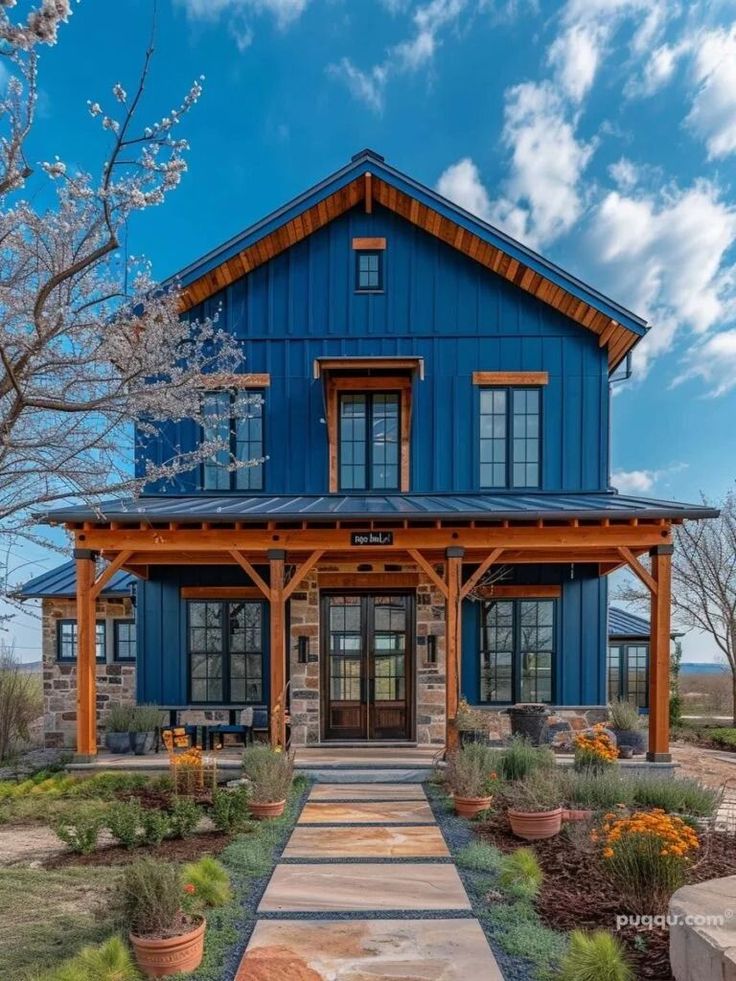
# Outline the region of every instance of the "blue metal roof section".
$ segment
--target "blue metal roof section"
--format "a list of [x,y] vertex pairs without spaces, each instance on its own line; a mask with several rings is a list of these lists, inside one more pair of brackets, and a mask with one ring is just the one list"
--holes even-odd
[[609,611],[608,632],[609,638],[621,637],[630,638],[650,638],[650,625],[648,620],[617,607],[610,606]]
[[349,163],[278,209],[189,265],[168,280],[167,284],[175,281],[185,286],[284,224],[294,217],[368,172],[414,198],[528,266],[548,279],[640,336],[647,333],[647,324],[645,320],[490,224],[471,214],[442,196],[387,164],[381,155],[369,149],[365,149],[352,157]]
[[[27,582],[13,594],[22,599],[60,597],[72,597],[76,595],[76,575],[75,562],[72,560],[42,574]],[[130,595],[132,585],[135,581],[135,577],[129,573],[122,571],[117,571],[101,592],[103,597],[122,596]]]
[[37,520],[48,523],[109,520],[122,522],[186,520],[215,522],[282,520],[318,520],[423,519],[496,520],[634,518],[662,519],[715,517],[719,512],[703,506],[630,497],[614,493],[534,494],[501,494],[394,495],[254,496],[186,496],[160,495],[103,502],[95,510],[86,505],[72,506],[37,514]]

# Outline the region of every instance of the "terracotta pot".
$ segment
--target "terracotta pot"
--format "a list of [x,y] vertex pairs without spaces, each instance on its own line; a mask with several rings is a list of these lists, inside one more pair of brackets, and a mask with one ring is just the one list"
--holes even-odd
[[286,800],[282,799],[281,801],[261,803],[250,802],[249,807],[252,817],[257,820],[271,819],[279,817],[284,813]]
[[527,812],[508,809],[507,813],[513,833],[519,837],[529,840],[537,840],[551,837],[559,833],[561,829],[563,811],[561,806],[553,810],[542,812]]
[[492,801],[492,797],[460,797],[455,795],[453,799],[455,812],[458,816],[470,819],[488,808]]
[[580,808],[576,809],[563,809],[562,814],[562,822],[583,821],[593,820],[594,815],[594,811],[590,809],[585,809]]
[[148,977],[164,977],[193,971],[200,965],[203,956],[206,921],[203,917],[201,923],[192,930],[184,934],[167,939],[139,937],[130,933],[129,938],[133,948],[136,962],[143,973]]

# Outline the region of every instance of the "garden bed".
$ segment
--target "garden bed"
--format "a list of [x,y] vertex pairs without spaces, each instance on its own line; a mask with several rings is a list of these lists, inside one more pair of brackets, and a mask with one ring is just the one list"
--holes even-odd
[[158,845],[140,845],[130,849],[115,845],[98,848],[88,854],[80,854],[68,851],[57,854],[42,863],[45,869],[59,869],[73,867],[118,866],[129,864],[145,857],[154,857],[160,861],[182,862],[194,861],[205,856],[217,856],[233,841],[234,835],[214,831],[197,833],[190,838],[165,840]]
[[[591,929],[600,928],[616,932],[616,916],[638,912],[626,908],[615,886],[605,875],[597,850],[587,844],[586,824],[568,825],[558,837],[532,843],[544,873],[542,889],[536,901],[536,907],[543,922],[554,930],[567,931],[577,928]],[[616,933],[627,949],[637,978],[653,981],[669,981],[672,977],[669,964],[669,930],[627,927]],[[688,881],[694,883],[722,876],[736,874],[736,841],[732,835],[709,831],[702,834],[700,857],[689,870]],[[493,813],[475,828],[480,838],[504,852],[514,851],[523,843],[512,834],[505,814]]]

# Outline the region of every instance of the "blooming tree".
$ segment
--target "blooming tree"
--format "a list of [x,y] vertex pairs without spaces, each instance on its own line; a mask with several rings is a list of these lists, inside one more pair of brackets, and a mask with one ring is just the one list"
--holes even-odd
[[[0,100],[0,485],[0,528],[5,535],[30,534],[31,511],[74,496],[93,504],[110,493],[139,492],[144,482],[174,476],[222,449],[215,438],[184,454],[172,446],[169,456],[136,478],[131,470],[134,429],[150,435],[163,419],[191,419],[201,422],[201,377],[232,374],[242,366],[239,345],[211,320],[193,322],[181,316],[178,288],[157,288],[146,261],[121,256],[121,234],[132,214],[161,204],[185,172],[187,143],[177,135],[180,123],[201,96],[201,80],[195,81],[181,103],[158,120],[143,126],[138,120],[140,102],[148,79],[153,47],[148,47],[140,77],[131,93],[116,83],[107,102],[89,101],[89,114],[101,131],[102,160],[98,174],[79,172],[57,158],[32,171],[25,157],[25,142],[34,121],[39,49],[56,42],[58,30],[71,14],[69,0],[37,0],[22,20],[11,20],[15,0],[0,0],[0,58],[4,59],[9,81]],[[27,191],[42,181],[53,181],[53,206],[41,210]]]

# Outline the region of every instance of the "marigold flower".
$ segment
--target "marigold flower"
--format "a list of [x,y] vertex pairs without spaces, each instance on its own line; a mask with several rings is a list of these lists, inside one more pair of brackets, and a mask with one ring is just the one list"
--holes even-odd
[[184,885],[184,891],[188,894],[193,896],[196,892],[196,886],[192,883],[188,883]]

